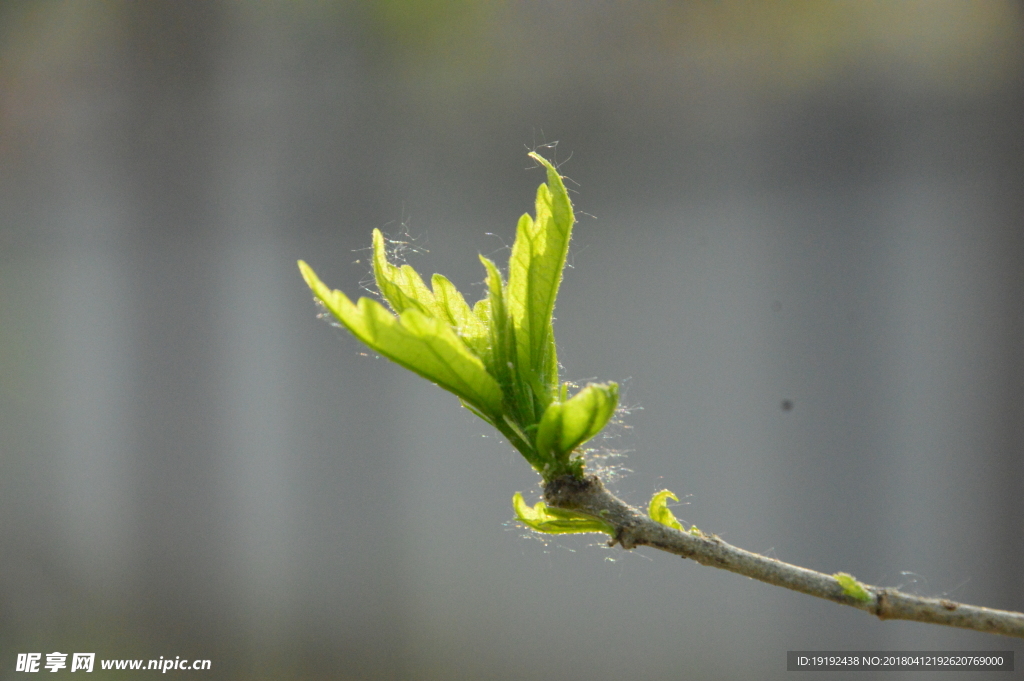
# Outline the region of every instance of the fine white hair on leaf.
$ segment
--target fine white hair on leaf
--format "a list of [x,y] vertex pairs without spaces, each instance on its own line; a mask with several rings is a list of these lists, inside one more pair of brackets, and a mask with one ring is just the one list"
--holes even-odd
[[[399,266],[408,264],[408,254],[425,254],[430,252],[426,246],[427,238],[425,234],[420,236],[412,235],[409,218],[403,218],[398,224],[397,229],[390,229],[395,225],[395,221],[385,223],[380,229],[384,237],[385,251],[388,261]],[[377,288],[372,266],[370,264],[359,282],[360,288],[380,299],[380,294]],[[373,246],[369,245],[352,250],[356,253],[366,253],[366,258],[361,257],[355,262],[362,263],[365,258],[366,263],[372,263]]]

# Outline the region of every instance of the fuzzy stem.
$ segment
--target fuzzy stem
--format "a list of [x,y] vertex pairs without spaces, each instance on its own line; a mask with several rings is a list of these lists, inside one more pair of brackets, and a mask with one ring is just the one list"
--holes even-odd
[[834,577],[731,546],[714,535],[698,536],[670,528],[655,521],[610,493],[598,478],[590,475],[580,479],[564,476],[545,482],[544,497],[548,506],[585,513],[600,518],[617,529],[609,545],[619,544],[626,550],[645,545],[694,560],[700,564],[728,570],[771,584],[860,609],[884,619],[903,619],[950,626],[1015,637],[1024,638],[1024,613],[999,610],[958,603],[951,600],[921,597],[900,592],[894,589],[863,585],[871,598],[863,601],[848,595]]

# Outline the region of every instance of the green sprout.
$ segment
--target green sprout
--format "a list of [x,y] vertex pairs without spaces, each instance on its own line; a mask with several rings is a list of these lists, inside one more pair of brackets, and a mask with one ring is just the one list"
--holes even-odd
[[679,501],[678,497],[672,492],[666,489],[656,493],[649,503],[648,514],[651,519],[661,524],[677,530],[683,531],[682,525],[667,506],[667,499],[671,498],[675,501]]
[[[552,314],[566,259],[574,218],[572,205],[560,175],[549,161],[533,152],[529,156],[546,168],[548,181],[537,190],[535,217],[525,214],[519,220],[509,262],[507,280],[492,261],[480,255],[486,274],[487,295],[471,307],[448,279],[435,273],[430,288],[410,265],[396,266],[388,261],[384,238],[379,230],[373,231],[373,270],[377,286],[390,311],[374,299],[364,297],[353,303],[343,292],[329,289],[303,260],[297,264],[312,293],[352,334],[375,351],[458,396],[465,407],[497,429],[547,481],[566,475],[583,478],[582,446],[602,430],[616,411],[619,387],[614,383],[590,383],[570,397],[568,383],[560,383]],[[572,521],[558,511],[557,522]],[[545,515],[537,524],[556,522]]]
[[679,500],[676,494],[666,489],[653,494],[648,506],[648,516],[655,521],[670,528],[686,532],[693,536],[704,537],[704,533],[695,526],[691,526],[690,530],[686,530],[668,507],[667,500],[671,499],[678,502]]
[[857,580],[850,574],[842,572],[838,572],[833,575],[842,588],[845,594],[850,597],[862,602],[868,602],[872,600],[871,594],[865,589],[864,585]]

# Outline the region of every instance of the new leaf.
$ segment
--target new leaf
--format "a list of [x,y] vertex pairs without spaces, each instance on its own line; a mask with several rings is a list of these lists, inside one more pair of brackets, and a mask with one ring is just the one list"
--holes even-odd
[[564,183],[552,165],[534,152],[530,157],[546,166],[548,182],[538,188],[535,206],[536,219],[524,214],[519,221],[509,263],[508,304],[517,333],[516,348],[519,368],[524,380],[533,389],[538,401],[538,417],[542,414],[558,384],[557,354],[552,323],[553,310],[566,260],[574,216]]
[[300,261],[299,266],[304,278],[316,296],[350,332],[375,351],[457,395],[478,411],[490,418],[497,418],[502,409],[502,393],[496,381],[485,369],[482,361],[477,357],[448,325],[414,307],[405,310],[396,317],[374,300],[362,298],[355,304],[341,291],[331,291],[304,261]]
[[525,525],[538,532],[554,534],[591,533],[605,533],[614,536],[615,530],[612,525],[592,516],[567,510],[548,507],[543,500],[531,507],[527,505],[520,492],[516,492],[513,497],[513,506],[517,519]]

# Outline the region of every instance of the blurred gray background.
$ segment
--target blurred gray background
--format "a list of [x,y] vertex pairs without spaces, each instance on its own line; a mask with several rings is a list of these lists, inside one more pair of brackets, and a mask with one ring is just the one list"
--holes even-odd
[[0,678],[13,678],[16,652],[93,652],[100,658],[211,658],[207,679],[783,679],[788,649],[1016,650],[1022,666],[1023,642],[928,625],[887,621],[648,550],[608,550],[597,537],[537,541],[510,522],[513,491],[538,499],[538,476],[450,395],[371,353],[321,320],[294,263],[305,258],[327,283],[355,297],[368,282],[371,229],[383,227],[420,271],[445,273],[474,300],[481,292],[480,252],[504,262],[517,223],[544,177],[525,156],[534,147],[561,162],[580,215],[555,321],[565,378],[622,381],[630,412],[601,444],[626,469],[612,488],[637,505],[665,486],[681,496],[676,515],[737,545],[826,572],[849,571],[864,581],[1000,608],[1024,610],[1024,13],[1019,2],[502,2],[389,0],[377,2],[2,2],[0,13]]

